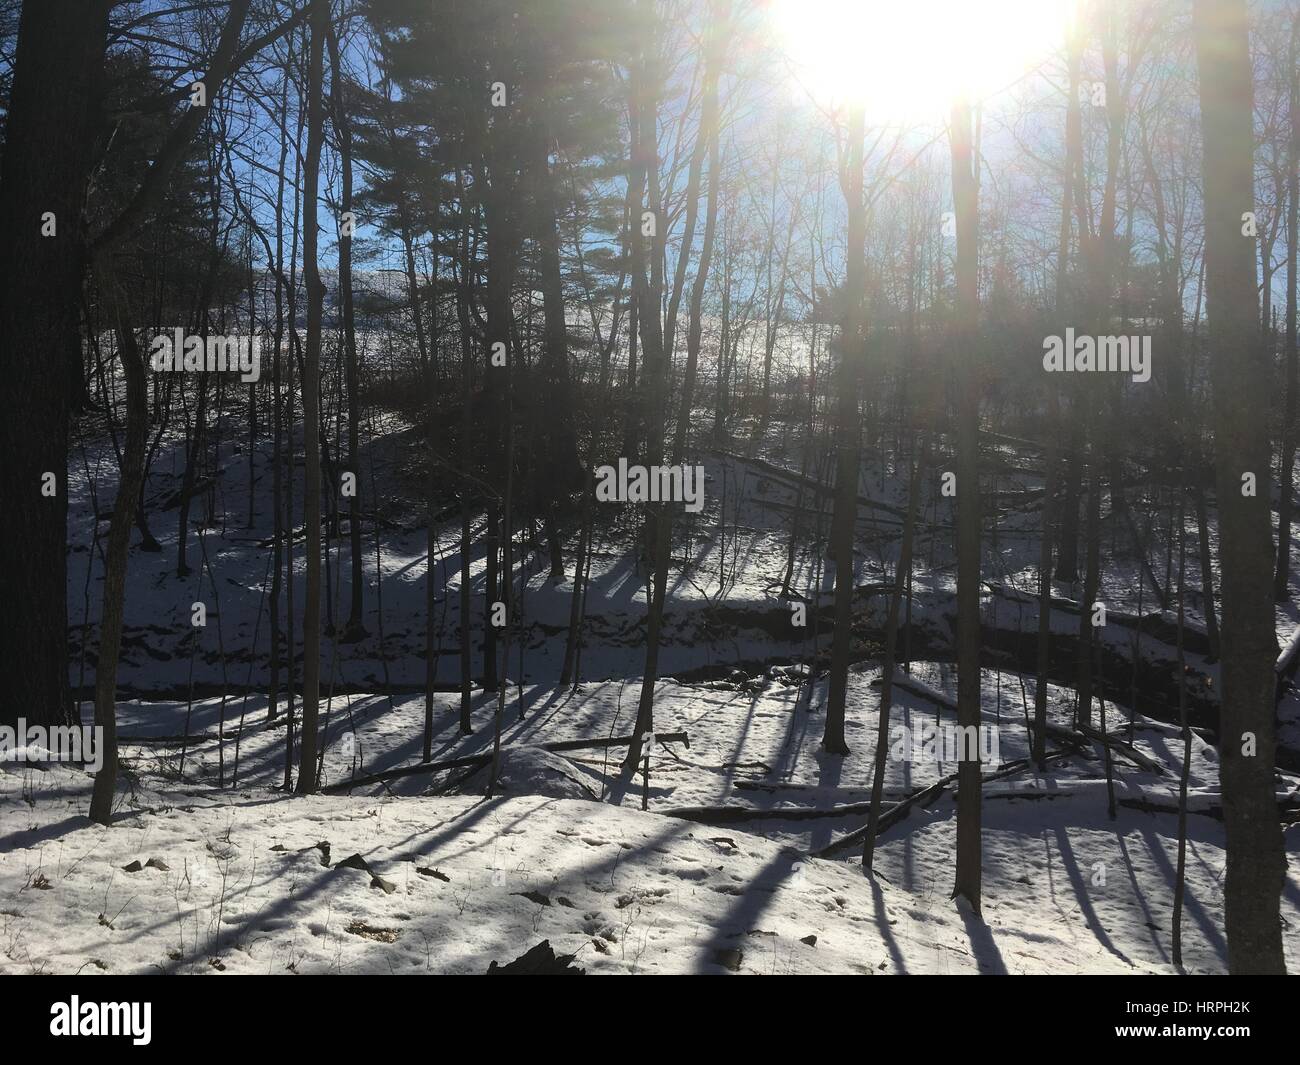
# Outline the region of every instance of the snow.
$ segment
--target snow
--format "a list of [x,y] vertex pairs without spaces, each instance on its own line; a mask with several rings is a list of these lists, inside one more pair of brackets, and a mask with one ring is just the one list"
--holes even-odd
[[[594,800],[598,797],[592,787],[584,780],[582,771],[570,761],[541,747],[524,743],[507,747],[501,751],[494,793],[510,796],[525,795],[574,800]],[[491,772],[488,766],[472,774],[454,789],[459,793],[480,795],[485,793]]]
[[[255,450],[253,526],[246,527],[249,459],[234,431],[218,430],[212,495],[195,501],[194,518],[212,517],[189,541],[190,576],[176,578],[175,511],[162,508],[184,472],[174,432],[161,447],[145,497],[160,555],[133,548],[117,711],[124,763],[112,828],[87,821],[91,775],[69,764],[0,764],[0,972],[482,972],[546,940],[590,972],[731,972],[754,973],[1168,972],[1182,735],[1173,724],[1107,699],[1107,730],[1133,747],[1112,750],[1116,818],[1110,818],[1105,759],[1096,742],[1061,746],[1072,725],[1073,691],[1049,685],[1052,762],[1041,775],[1025,760],[1035,681],[1011,655],[983,673],[982,722],[999,740],[983,800],[984,891],[982,917],[951,901],[956,807],[950,787],[915,805],[878,840],[874,878],[863,876],[858,845],[810,857],[864,824],[878,725],[880,671],[872,634],[857,638],[849,677],[846,758],[823,753],[825,666],[834,565],[821,558],[829,513],[806,520],[786,599],[780,593],[798,488],[770,465],[824,479],[830,471],[771,434],[759,462],[726,452],[705,451],[706,511],[679,518],[653,727],[690,739],[653,745],[648,778],[620,766],[626,748],[596,745],[631,731],[641,686],[647,572],[636,564],[636,508],[600,512],[579,684],[558,686],[573,584],[548,580],[540,557],[529,554],[501,726],[501,772],[491,801],[482,764],[349,786],[350,781],[418,764],[423,749],[426,579],[436,577],[435,642],[444,687],[458,678],[459,518],[437,528],[433,567],[427,555],[415,430],[378,418],[361,460],[365,528],[365,639],[323,643],[321,796],[284,794],[285,718],[267,722],[268,631],[263,594],[271,546],[269,447]],[[898,674],[890,723],[915,735],[951,723],[956,671],[947,658],[955,612],[950,501],[928,492],[917,549],[909,665]],[[1188,972],[1223,972],[1223,843],[1216,750],[1199,731],[1192,736],[1183,950]],[[1035,631],[1040,477],[1002,471],[989,487],[1011,499],[985,537],[984,625],[1005,633]],[[892,576],[907,472],[867,463],[859,493],[883,505],[859,510],[855,616],[871,631],[883,624],[885,597],[872,588]],[[83,691],[94,680],[101,573],[91,495],[84,478],[72,485],[69,612],[77,642],[70,675]],[[492,754],[497,695],[473,689],[473,735],[459,733],[459,693],[434,694],[434,762]],[[1174,650],[1155,630],[1173,623],[1147,582],[1141,595],[1142,635],[1112,619],[1098,634],[1106,651],[1174,676]],[[952,761],[887,758],[885,807],[951,776]],[[1123,540],[1103,566],[1102,597],[1111,611],[1139,612],[1138,564]],[[1300,829],[1285,832],[1291,868],[1281,902],[1286,932],[1300,923]],[[350,596],[346,520],[341,540],[332,540],[329,585],[336,616]],[[99,510],[113,494],[111,447],[87,437],[85,468],[97,473]],[[1300,697],[1289,687],[1279,705],[1281,746],[1300,753]],[[1212,705],[1218,665],[1189,650],[1192,692]],[[474,667],[481,661],[483,555],[472,557]],[[1058,602],[1049,621],[1054,634],[1077,635],[1078,609]],[[1196,527],[1188,525],[1188,584],[1200,604]],[[1148,557],[1159,574],[1170,544],[1157,518]],[[1300,622],[1291,603],[1278,605],[1278,632],[1285,641]],[[1279,797],[1300,798],[1300,778],[1279,771]],[[300,640],[302,544],[297,543],[296,640]],[[191,628],[192,603],[207,604],[208,627]],[[1286,935],[1289,966],[1300,966],[1300,936]],[[1078,603],[1080,588],[1057,582],[1052,594]],[[797,602],[808,603],[808,627],[790,622]],[[1193,611],[1188,635],[1204,641],[1202,618]],[[378,557],[374,538],[375,483],[380,487]]]
[[[575,694],[528,692],[533,709],[522,723],[507,702],[502,797],[431,793],[455,773],[407,776],[345,794],[290,797],[270,789],[282,772],[283,729],[264,726],[256,706],[240,740],[239,786],[217,790],[213,699],[196,706],[184,780],[175,777],[184,704],[131,704],[122,716],[132,774],[110,829],[86,821],[91,776],[72,766],[4,766],[0,783],[0,972],[472,972],[514,959],[543,938],[591,972],[905,973],[960,972],[1168,972],[1180,738],[1172,727],[1138,717],[1133,745],[1171,772],[1154,775],[1116,757],[1117,821],[1108,819],[1103,766],[1094,751],[1069,758],[1042,776],[1031,770],[987,784],[984,793],[984,904],[982,921],[950,901],[956,812],[950,792],[889,828],[877,848],[875,880],[863,876],[855,847],[832,861],[807,856],[866,820],[862,814],[803,820],[782,815],[865,800],[874,741],[875,670],[851,673],[850,758],[819,752],[821,685],[811,712],[795,703],[799,689],[774,680],[753,690],[662,683],[656,701],[656,729],[687,731],[691,745],[658,743],[651,758],[649,811],[641,811],[642,779],[619,772],[620,750],[543,751],[540,742],[605,736],[632,712],[634,701],[608,683]],[[1193,739],[1184,952],[1188,972],[1225,969],[1221,886],[1224,858],[1213,747]],[[329,782],[357,772],[417,761],[423,700],[354,699],[351,744],[335,735],[324,759]],[[885,802],[939,779],[954,766],[889,761]],[[491,729],[461,739],[451,710],[436,717],[435,758],[491,750]],[[709,825],[668,813],[709,804],[758,811],[759,820]],[[1295,928],[1300,893],[1294,829],[1283,919]],[[1023,755],[1022,725],[1003,705],[1002,760]],[[951,695],[951,670],[939,665],[918,669],[918,689]],[[895,691],[895,714],[908,718],[935,713],[922,696]],[[985,716],[996,725],[997,676],[985,675]],[[1053,718],[1065,722],[1065,692],[1052,691]],[[1290,965],[1300,964],[1297,937],[1289,936]],[[370,868],[337,868],[354,853]],[[226,781],[233,766],[233,740],[227,735]]]
[[[1167,847],[1153,843],[1148,824],[1117,831],[1101,822],[1066,826],[1065,803],[1049,803],[1033,848],[1025,849],[1024,810],[990,800],[986,840],[988,895],[983,926],[949,903],[951,817],[940,812],[880,852],[882,877],[873,883],[850,864],[808,859],[767,839],[613,806],[541,796],[383,800],[315,797],[293,801],[242,796],[229,804],[192,800],[131,815],[110,830],[68,825],[70,773],[37,789],[37,804],[63,815],[19,830],[34,842],[0,864],[7,905],[1,919],[5,971],[227,972],[482,972],[493,959],[505,963],[544,937],[592,972],[705,972],[723,969],[769,973],[1043,971],[1167,971]],[[1220,912],[1212,889],[1221,853],[1194,817],[1186,935],[1190,969],[1221,967]],[[356,851],[396,889],[388,894],[360,870],[325,868],[317,844],[324,839],[335,856]],[[149,857],[165,865],[125,874],[122,866]],[[1099,862],[1110,869],[1105,885],[1093,887]]]

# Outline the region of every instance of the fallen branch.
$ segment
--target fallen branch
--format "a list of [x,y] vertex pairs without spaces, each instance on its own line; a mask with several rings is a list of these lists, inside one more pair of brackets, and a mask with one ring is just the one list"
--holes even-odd
[[[764,808],[728,805],[697,807],[684,807],[661,811],[666,816],[708,824],[720,824],[764,820],[809,820],[853,816],[869,812],[871,802],[863,801],[826,807],[798,807]],[[957,780],[957,774],[952,774],[898,801],[880,816],[877,833],[899,821],[911,807],[919,803],[928,806],[927,798],[937,798],[940,793]],[[1020,771],[1030,765],[1030,759],[1021,759],[1007,764],[996,772],[982,778],[984,783],[990,783]],[[856,839],[866,838],[864,829],[850,834],[813,855],[818,858]],[[1048,760],[1073,756],[1075,751],[1053,752]]]
[[1070,738],[1078,741],[1085,738],[1101,744],[1130,760],[1140,768],[1157,775],[1168,775],[1167,768],[1139,751],[1113,734],[1104,734],[1091,726],[1080,723],[1078,733],[1052,725],[1048,725],[1048,732],[1061,738]]
[[[927,806],[938,798],[941,793],[958,780],[958,774],[954,773],[936,782],[893,805],[879,816],[875,834],[878,836],[903,818],[917,804]],[[851,845],[865,842],[868,830],[865,826],[844,836],[810,855],[817,858],[826,857]],[[1005,778],[1033,765],[1031,759],[1020,759],[1005,766],[995,773],[981,777],[981,785]],[[1074,756],[1075,751],[1054,751],[1045,758],[1049,762],[1062,760]]]
[[792,807],[770,808],[746,807],[730,805],[674,808],[660,812],[665,816],[707,824],[721,824],[763,820],[808,820],[851,816],[867,812],[870,805],[868,801],[825,807]]
[[[755,457],[750,457],[719,449],[717,453],[727,458],[753,466],[767,476],[798,486],[802,485],[805,489],[827,497],[833,496],[836,490],[834,486]],[[893,515],[901,519],[907,517],[904,509],[881,501],[858,495],[857,502],[859,506],[864,506]]]

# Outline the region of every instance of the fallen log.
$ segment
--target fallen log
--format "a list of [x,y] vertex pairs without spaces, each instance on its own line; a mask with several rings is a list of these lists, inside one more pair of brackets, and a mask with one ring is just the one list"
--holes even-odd
[[1079,741],[1086,739],[1102,744],[1116,753],[1125,757],[1142,769],[1157,775],[1167,775],[1168,771],[1166,767],[1156,762],[1113,734],[1104,734],[1091,726],[1080,723],[1078,733],[1049,724],[1047,730],[1050,734]]
[[950,710],[955,714],[957,710],[956,703],[926,686],[910,679],[906,675],[893,677],[892,686],[924,699],[939,707]]
[[[1167,769],[1113,734],[1104,734],[1088,725],[1081,725],[1078,732],[1047,722],[1046,732],[1055,739],[1081,747],[1089,740],[1100,743],[1130,760],[1140,768],[1158,775],[1167,775]],[[926,687],[907,680],[896,678],[893,685],[955,713],[957,708],[955,704]]]
[[[941,793],[958,780],[958,774],[954,773],[924,788],[882,812],[878,820],[875,834],[878,836],[903,818],[917,804],[927,806],[938,798]],[[868,830],[865,826],[842,837],[817,851],[811,853],[809,857],[824,858],[849,846],[865,842]],[[987,776],[981,776],[981,784],[987,784],[1019,772],[1033,764],[1030,759],[1020,759]],[[1053,751],[1046,756],[1047,763],[1075,756],[1076,751]]]
[[[786,469],[761,459],[719,449],[717,453],[727,458],[753,466],[767,476],[798,486],[802,485],[805,489],[827,497],[833,496],[836,490],[834,486],[795,471]],[[857,502],[859,506],[864,506],[890,514],[902,519],[906,517],[905,509],[881,501],[858,495]]]
[[[810,820],[851,816],[868,813],[871,803],[867,800],[828,807],[789,807],[767,808],[732,806],[683,807],[660,811],[666,816],[708,824],[736,823],[760,820]],[[878,823],[878,833],[893,825],[913,806],[919,803],[926,804],[927,797],[936,798],[946,788],[957,781],[957,774],[951,774],[893,804],[881,816]],[[994,782],[1030,766],[1029,759],[1020,759],[983,778],[984,783]],[[866,835],[864,829],[850,834],[813,855],[819,857]],[[1048,756],[1048,761],[1073,756],[1074,751],[1057,751]]]
[[[900,529],[905,520],[892,514],[880,515],[857,515],[856,520],[857,524],[870,523],[873,528],[888,540],[897,539],[900,533],[892,530]],[[797,508],[793,505],[778,500],[756,497],[752,500],[757,506],[793,513],[807,508]],[[951,525],[937,523],[932,527],[939,530],[951,530]],[[882,524],[886,524],[890,527],[882,529]]]
[[869,800],[827,807],[788,807],[766,808],[728,805],[696,807],[683,807],[660,811],[665,816],[707,824],[719,824],[736,823],[759,820],[809,820],[850,816],[866,813],[869,809]]
[[[1147,798],[1117,798],[1118,805],[1146,812],[1156,813],[1179,814],[1179,808],[1176,803],[1160,803]],[[1295,817],[1300,811],[1300,805],[1281,800],[1278,804],[1279,821],[1284,825],[1294,823]],[[1204,806],[1187,808],[1187,813],[1207,816],[1220,821],[1224,818],[1222,805],[1210,804]]]
[[[1048,722],[1046,728],[1047,734],[1058,740],[1080,746],[1090,740],[1101,744],[1132,762],[1140,768],[1157,775],[1167,775],[1167,768],[1145,755],[1113,733],[1103,734],[1092,726],[1081,725],[1077,732]],[[894,679],[895,686],[956,714],[956,704],[925,686],[909,681],[906,677]]]
[[[1139,631],[1144,638],[1174,647],[1178,636],[1175,622],[1166,619],[1159,608],[1139,615],[1108,606],[1105,621],[1133,631]],[[984,585],[992,595],[1010,602],[1037,607],[1039,597],[999,583],[985,580]],[[1208,657],[1210,646],[1204,627],[1188,623],[1185,627],[1184,639],[1186,650]],[[1078,616],[1081,612],[1080,603],[1054,595],[1050,598],[1052,610]]]

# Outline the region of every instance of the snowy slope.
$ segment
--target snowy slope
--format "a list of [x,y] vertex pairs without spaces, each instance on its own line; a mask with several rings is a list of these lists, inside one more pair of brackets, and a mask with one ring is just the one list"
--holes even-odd
[[[1168,972],[1179,738],[1169,727],[1138,718],[1133,748],[1165,773],[1116,757],[1117,820],[1108,819],[1103,764],[1093,749],[1062,759],[1043,777],[1029,769],[985,785],[985,903],[982,923],[950,902],[955,821],[951,792],[918,806],[881,838],[875,882],[863,877],[854,846],[830,861],[807,857],[865,821],[834,809],[866,798],[878,695],[866,670],[852,675],[850,757],[833,759],[819,752],[821,685],[811,712],[792,703],[798,688],[771,681],[742,687],[661,685],[656,728],[688,731],[692,746],[661,745],[652,756],[648,812],[641,812],[643,781],[618,771],[619,751],[586,750],[506,762],[507,795],[434,794],[457,773],[410,776],[346,793],[293,799],[271,789],[282,773],[283,729],[263,727],[258,709],[240,736],[239,786],[217,790],[216,704],[196,708],[183,780],[176,776],[184,705],[136,704],[122,713],[130,773],[111,829],[87,822],[90,776],[69,767],[6,766],[0,779],[0,972],[480,972],[546,939],[591,972]],[[1213,749],[1197,738],[1193,746],[1184,948],[1189,971],[1222,971],[1222,837]],[[354,698],[350,729],[333,732],[325,758],[327,782],[418,760],[421,702]],[[518,724],[512,700],[503,733],[508,752],[562,739],[598,738],[618,729],[618,685],[598,685],[576,695],[533,691],[530,715]],[[985,720],[1003,714],[1002,761],[1021,757],[1024,741],[1010,706],[996,704],[1017,678],[985,677]],[[491,748],[490,707],[481,707],[477,735],[459,739],[450,715],[439,715],[436,759]],[[955,767],[889,760],[886,803],[938,780]],[[934,713],[923,693],[951,690],[944,666],[917,670],[915,694],[898,692],[900,722]],[[1291,829],[1291,875],[1282,905],[1288,928],[1300,922],[1299,832]],[[694,806],[740,810],[746,820],[705,822],[668,815]],[[233,725],[221,750],[227,786],[233,769]],[[1299,937],[1287,936],[1292,967],[1300,963]],[[1064,693],[1055,693],[1053,720],[1065,721]],[[812,809],[831,816],[797,820],[789,812]],[[356,853],[370,869],[338,867]],[[1299,782],[1284,777],[1280,793],[1295,794]]]

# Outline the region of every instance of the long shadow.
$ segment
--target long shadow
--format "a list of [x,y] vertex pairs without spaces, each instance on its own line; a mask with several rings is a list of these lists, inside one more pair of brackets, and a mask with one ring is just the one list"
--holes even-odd
[[[1204,934],[1211,947],[1224,963],[1227,958],[1227,944],[1215,921],[1211,917],[1188,883],[1184,895],[1184,916],[1191,916]],[[1165,877],[1165,881],[1172,887],[1176,880],[1176,866],[1169,858],[1160,844],[1162,839],[1149,828],[1142,828],[1141,831],[1155,864],[1159,866]],[[1188,817],[1188,840],[1189,854],[1194,843],[1206,841],[1199,836],[1193,836],[1193,832],[1204,818]]]
[[[293,907],[309,899],[335,881],[338,869],[336,865],[323,869],[307,886],[278,900],[270,906],[224,926],[214,946],[218,951],[243,941],[245,937],[257,928],[288,914]],[[193,963],[194,957],[180,956],[159,967],[164,974],[175,974],[187,963]],[[484,816],[488,810],[497,804],[485,801],[477,804],[465,813],[474,813],[476,821]],[[466,823],[461,824],[426,841],[426,845],[446,837],[447,833],[465,831]],[[170,924],[172,918],[160,918],[158,923],[145,931],[153,931]],[[266,888],[274,880],[279,879],[279,874],[273,874],[261,885]],[[384,861],[399,861],[408,859],[395,856]],[[461,814],[451,819],[456,820],[465,814]]]
[[[490,961],[504,962],[520,955],[529,947],[545,936],[534,932],[525,934],[523,940],[511,939],[509,933],[498,934],[492,943],[482,946],[473,958],[462,963],[476,972],[485,972]],[[612,858],[601,858],[590,863],[579,863],[567,869],[561,885],[578,881],[591,882],[608,878],[609,888],[614,889],[619,869],[623,864],[623,851],[617,844],[613,844]],[[659,832],[642,842],[636,849],[639,854],[650,853],[687,833],[691,826],[689,822],[667,822]],[[529,884],[535,888],[539,886],[535,881]]]
[[[540,705],[532,706],[527,720],[532,723],[534,727],[540,730],[557,714],[578,696],[578,692],[571,687],[561,687],[558,686],[552,689],[548,698]],[[597,685],[598,689],[604,685]]]
[[[238,924],[226,926],[233,929],[232,937],[225,943],[240,943],[245,934],[255,930],[255,926],[274,919],[274,914],[261,909]],[[383,874],[386,866],[430,856],[422,853],[391,854],[392,848],[385,848],[383,858],[376,857],[373,863],[376,872]],[[240,892],[241,896],[247,896],[258,890],[266,890],[282,879],[283,873],[277,869],[267,873],[258,884],[251,884]],[[452,816],[445,824],[449,824],[473,813],[475,822],[487,813],[487,809],[500,803],[482,800],[468,809]],[[144,926],[137,930],[137,936],[144,935],[172,925],[175,915],[167,914],[158,919],[154,924]],[[327,868],[323,867],[322,879],[317,881],[314,889],[319,889],[339,868],[337,863]],[[478,847],[471,847],[457,853],[439,856],[445,860],[473,851]],[[460,833],[474,822],[463,822],[455,827],[454,831]],[[368,862],[375,853],[373,849],[361,853]],[[288,897],[286,901],[302,900],[302,894],[292,897]],[[444,838],[453,830],[449,829],[435,840]],[[175,959],[178,964],[185,959]],[[511,823],[516,825],[521,818]],[[238,805],[256,805],[252,804],[233,804]]]
[[[310,885],[294,894],[285,896],[270,907],[262,909],[252,916],[226,926],[212,945],[217,953],[225,946],[238,943],[257,926],[287,915],[293,907],[321,891],[335,879],[336,869],[322,867],[322,871]],[[194,963],[195,957],[179,953],[174,957],[170,956],[167,964],[158,966],[164,975],[174,975],[185,965]],[[162,922],[154,927],[162,927]]]
[[997,975],[1009,975],[1006,965],[989,927],[982,917],[960,906],[959,912],[976,961],[981,973],[989,971]]
[[1102,925],[1089,896],[1085,879],[1074,857],[1065,828],[1058,826],[1052,830],[1056,840],[1058,854],[1073,888],[1075,897],[1088,925],[1099,943],[1127,965],[1133,965],[1132,961],[1115,945]]
[[[441,823],[441,831],[422,837],[415,832],[388,849],[396,855],[393,860],[400,861],[431,857],[439,845],[461,835],[484,819],[488,814],[497,809],[506,801],[506,797],[497,797],[491,800],[481,799],[468,809]],[[552,805],[558,800],[548,799],[526,810],[498,829],[495,839],[507,834],[515,827],[543,808]],[[482,845],[475,843],[437,856],[442,860],[449,861],[480,849]],[[416,848],[398,852],[397,848],[409,843]]]
[[[772,770],[772,776],[779,780],[789,780],[794,774],[799,756],[803,751],[811,719],[811,712],[801,709],[803,688],[796,688],[794,704],[790,709],[790,715],[784,738],[779,749],[781,754]],[[810,678],[808,684],[815,685],[815,679]]]
[[[12,848],[29,848],[59,839],[74,832],[94,825],[86,815],[68,815],[59,821],[36,828],[19,829],[0,836],[0,853],[6,853]],[[130,815],[126,813],[113,814],[113,822],[127,819]]]
[[[752,694],[749,699],[748,711],[744,714],[743,723],[732,749],[731,757],[726,764],[722,774],[724,792],[729,791],[735,777],[743,753],[743,749],[752,727],[759,699],[758,694]],[[728,700],[728,705],[733,704],[739,700],[734,699]]]
[[749,882],[733,907],[720,919],[695,962],[695,972],[700,973],[711,973],[726,967],[718,960],[720,952],[735,949],[734,942],[737,936],[757,927],[759,919],[772,903],[775,893],[805,859],[800,855],[790,852],[782,852],[771,859],[754,879]]
[[[458,812],[437,825],[442,829],[426,835],[421,831],[416,831],[402,839],[394,840],[388,849],[392,852],[405,854],[412,857],[432,857],[432,852],[442,844],[473,827],[506,800],[499,796],[490,800],[482,798],[467,809]],[[476,846],[438,857],[449,858],[476,850]],[[521,814],[508,828],[527,818],[529,814]],[[418,849],[399,850],[404,847],[414,847]],[[414,842],[421,839],[419,844]]]
[[[832,789],[837,788],[843,775],[844,759],[849,756],[830,754],[820,750],[815,757],[819,765],[818,787],[824,789]],[[833,835],[833,827],[828,818],[813,822],[809,835],[809,851],[817,851],[829,844]]]
[[896,972],[903,974],[908,973],[905,961],[887,915],[883,892],[874,877],[871,884],[876,924],[891,956]]
[[1133,893],[1137,900],[1146,919],[1144,923],[1149,931],[1151,940],[1162,960],[1168,963],[1170,959],[1158,933],[1159,927],[1149,906],[1145,895],[1140,888],[1124,834],[1116,830],[1116,836],[1125,863]]
[[605,801],[616,806],[621,805],[629,790],[636,784],[640,766],[628,766],[618,761],[616,774],[610,783]]

